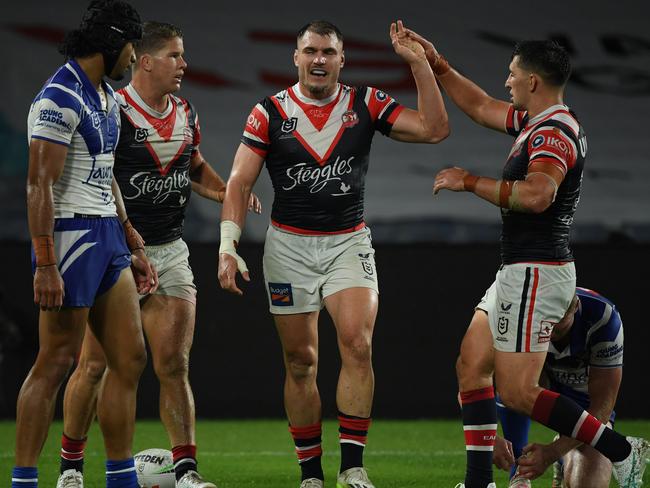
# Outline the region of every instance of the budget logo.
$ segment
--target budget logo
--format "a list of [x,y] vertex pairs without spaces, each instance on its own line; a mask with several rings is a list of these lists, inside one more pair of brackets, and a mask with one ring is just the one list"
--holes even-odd
[[269,289],[269,293],[271,298],[271,304],[274,306],[293,306],[293,301],[292,288],[290,283],[276,283],[268,282]]

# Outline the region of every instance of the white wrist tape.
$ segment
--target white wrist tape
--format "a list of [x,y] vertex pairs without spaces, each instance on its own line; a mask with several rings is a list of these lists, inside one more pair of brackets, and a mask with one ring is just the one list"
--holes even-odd
[[224,253],[229,255],[236,259],[238,269],[240,273],[248,272],[247,266],[244,260],[236,253],[236,243],[238,243],[241,235],[241,230],[235,222],[227,220],[221,222],[220,228],[221,230],[221,235],[219,253]]

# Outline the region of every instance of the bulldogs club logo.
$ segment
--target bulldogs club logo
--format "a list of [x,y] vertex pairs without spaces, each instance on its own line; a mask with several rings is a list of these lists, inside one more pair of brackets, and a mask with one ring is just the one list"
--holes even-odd
[[148,133],[148,129],[144,128],[136,128],[134,138],[137,143],[141,143],[147,140],[149,134]]
[[293,132],[296,129],[298,120],[296,117],[291,117],[291,118],[284,120],[281,126],[281,128],[282,132],[287,133]]
[[351,110],[349,110],[342,114],[342,124],[344,128],[349,128],[353,127],[359,123],[359,120],[358,115],[355,111]]

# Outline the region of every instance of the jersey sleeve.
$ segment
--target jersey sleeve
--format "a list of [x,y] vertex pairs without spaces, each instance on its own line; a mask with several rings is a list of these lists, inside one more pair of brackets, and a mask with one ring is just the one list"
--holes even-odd
[[[372,87],[365,87],[365,93],[364,100],[375,129],[384,135],[389,136],[394,123],[399,115],[405,107],[397,102],[389,95],[382,91]],[[363,93],[363,86],[359,91]]]
[[560,169],[564,174],[575,165],[577,158],[577,149],[575,144],[571,138],[558,127],[548,126],[540,126],[529,137],[528,142],[529,164],[537,162],[546,162],[554,165]]
[[199,119],[198,112],[194,106],[194,105],[189,102],[190,110],[190,116],[192,123],[193,127],[192,136],[193,134],[192,146],[193,144],[192,155],[193,155],[199,150],[199,146],[201,141],[201,132]]
[[[624,337],[623,327],[620,315],[615,308],[607,303],[603,321],[608,320],[590,335],[590,366],[607,368],[616,367],[620,367],[623,365]],[[606,316],[609,311],[609,317]]]
[[70,145],[73,135],[81,120],[82,108],[80,97],[69,89],[50,86],[45,89],[34,103],[30,111],[28,132],[31,139],[40,139],[68,146]]
[[242,137],[241,142],[247,146],[262,157],[266,157],[270,145],[269,128],[269,114],[267,109],[268,103],[268,99],[266,99],[255,105],[248,116]]
[[523,111],[516,110],[512,104],[511,104],[507,113],[505,123],[506,132],[514,137],[518,136],[521,131],[525,125],[527,117],[527,112]]

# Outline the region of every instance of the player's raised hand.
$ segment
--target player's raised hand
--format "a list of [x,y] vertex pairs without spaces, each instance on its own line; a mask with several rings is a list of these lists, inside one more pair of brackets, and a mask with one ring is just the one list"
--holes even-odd
[[433,187],[433,194],[436,195],[441,189],[447,189],[455,192],[464,191],[465,189],[464,180],[465,176],[469,175],[469,172],[459,167],[453,167],[451,168],[447,168],[442,170],[436,175]]
[[426,59],[425,49],[422,45],[413,39],[410,38],[400,19],[396,22],[391,23],[390,30],[390,36],[393,47],[397,54],[410,64],[416,63]]
[[440,56],[434,45],[428,40],[417,33],[411,29],[405,28],[405,32],[409,39],[415,41],[420,44],[423,48],[426,56],[430,63],[435,63]]
[[58,311],[62,305],[65,294],[64,287],[64,283],[56,264],[44,266],[37,266],[35,271],[33,283],[34,295],[34,303],[38,305],[42,311]]

